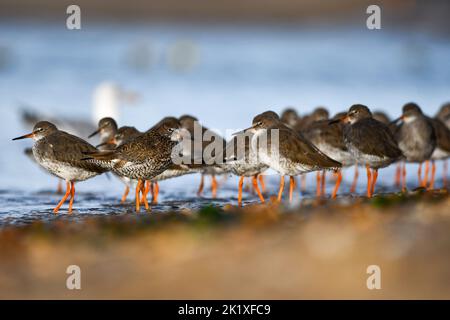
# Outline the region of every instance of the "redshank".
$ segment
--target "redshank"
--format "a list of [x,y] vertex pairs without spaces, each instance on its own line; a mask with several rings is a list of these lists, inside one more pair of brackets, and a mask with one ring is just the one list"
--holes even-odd
[[[118,130],[116,121],[109,117],[99,119],[98,128],[96,131],[89,135],[89,139],[90,138],[98,134],[100,135],[100,144],[96,146],[97,149],[102,151],[109,150],[113,150],[125,140],[131,139],[137,136],[140,132],[132,127],[122,127]],[[125,184],[125,189],[123,194],[121,198],[121,203],[125,202],[129,192],[130,188],[133,184],[133,181],[127,177],[113,174],[118,178]]]
[[[355,164],[355,161],[352,155],[347,148],[343,136],[343,123],[334,123],[330,125],[328,120],[320,120],[312,123],[308,126],[308,129],[303,132],[304,136],[311,142],[321,151],[329,157],[339,162],[344,166],[350,166]],[[341,170],[337,170],[337,176],[336,183],[332,194],[332,198],[336,197],[342,178]],[[322,191],[318,193],[322,194]],[[342,115],[338,115],[338,117]]]
[[[428,176],[429,161],[436,145],[436,136],[431,122],[429,118],[425,116],[419,106],[414,103],[409,103],[403,106],[402,116],[395,120],[394,123],[402,121],[396,132],[395,136],[400,149],[404,155],[407,162],[415,163],[419,163],[418,174],[419,183],[422,187],[426,187],[426,179],[422,179],[421,175],[422,169],[422,163],[426,162],[425,176]],[[406,191],[406,167],[403,163],[402,178],[402,190]]]
[[435,160],[444,160],[443,181],[443,187],[445,188],[447,187],[446,174],[447,176],[446,167],[446,161],[450,156],[450,129],[446,127],[444,123],[440,119],[436,118],[430,118],[435,134],[436,138],[436,147],[433,152],[431,158],[432,165],[431,172],[431,177],[429,185],[429,189],[434,189],[435,175],[436,169]]
[[244,180],[245,177],[251,177],[253,187],[262,203],[266,202],[258,186],[258,178],[260,174],[268,168],[268,166],[258,161],[256,154],[251,147],[251,134],[240,134],[234,136],[226,145],[224,158],[225,164],[231,171],[231,172],[239,177],[238,190],[238,205],[242,207],[242,192]]
[[[388,115],[384,112],[379,110],[373,112],[373,118],[387,125],[395,137],[396,133],[396,132],[398,128],[396,123],[392,122]],[[402,161],[396,162],[395,187],[400,187],[401,185],[402,162]]]
[[317,121],[328,120],[329,118],[329,113],[327,109],[323,107],[316,107],[311,114],[306,115],[300,119],[297,123],[297,126],[294,128],[298,130],[298,131],[302,131],[307,130],[309,126],[313,123]]
[[274,111],[268,111],[258,115],[253,119],[252,126],[244,131],[254,134],[252,138],[252,147],[257,154],[259,161],[277,172],[281,175],[279,191],[277,199],[281,202],[284,186],[284,175],[290,176],[289,195],[289,201],[292,201],[292,196],[295,185],[294,176],[308,172],[327,169],[328,170],[337,170],[341,167],[340,163],[330,158],[323,153],[311,143],[300,133],[290,128],[281,122],[279,117]]
[[97,149],[82,139],[59,130],[54,124],[46,121],[40,121],[34,127],[31,133],[12,139],[17,140],[27,138],[32,138],[35,142],[33,146],[33,154],[37,162],[50,173],[66,181],[66,193],[52,212],[57,213],[61,207],[70,195],[69,209],[68,212],[71,213],[75,195],[75,182],[83,181],[105,172],[108,170],[91,161],[83,161],[84,152],[96,152]]
[[300,118],[297,112],[294,108],[288,107],[281,113],[281,117],[280,118],[283,123],[292,128],[296,128],[295,127]]
[[367,195],[370,199],[374,193],[378,174],[378,169],[383,168],[396,161],[402,157],[402,153],[397,144],[393,135],[387,126],[381,122],[374,119],[368,107],[360,104],[356,104],[351,107],[345,116],[340,119],[332,120],[330,124],[340,121],[348,124],[344,126],[343,133],[344,141],[348,149],[357,163],[366,166],[367,176]]
[[[152,194],[152,204],[157,204],[158,202],[159,187],[158,182],[164,180],[195,172],[186,167],[182,165],[172,164],[169,168],[162,173],[155,177],[150,181],[146,181],[146,185],[143,197],[146,197],[147,193],[151,188]],[[123,126],[118,129],[116,134],[111,142],[117,146],[119,146],[137,137],[143,133],[131,126]],[[123,197],[122,198],[122,202],[124,202],[129,191],[129,187],[136,181],[130,179],[126,177],[122,177],[127,186]],[[142,197],[141,202],[142,204],[144,201]],[[154,130],[152,128],[148,130]]]
[[[204,184],[204,175],[210,175],[212,179],[211,189],[213,198],[216,198],[218,183],[217,185],[216,175],[221,175],[227,172],[224,167],[216,165],[216,163],[210,164],[205,163],[203,152],[212,143],[219,145],[221,145],[221,150],[226,147],[226,141],[218,134],[202,125],[198,121],[198,119],[190,115],[184,115],[179,118],[182,128],[187,129],[194,141],[193,148],[201,151],[202,164],[193,164],[189,165],[190,168],[200,170],[202,174],[199,189],[198,187],[197,195],[202,195]],[[211,160],[215,158],[215,151],[210,156]],[[211,136],[212,140],[205,139],[206,136]],[[201,141],[197,143],[196,139],[201,139]],[[200,147],[196,147],[198,143]],[[202,135],[197,137],[200,133]]]
[[442,121],[450,130],[450,102],[441,106],[440,110],[438,112],[435,117]]
[[[450,128],[450,102],[442,105],[435,117],[444,123],[449,130]],[[448,167],[447,160],[443,160],[443,177],[444,187],[447,187],[447,175]]]
[[385,112],[378,110],[371,113],[373,114],[373,118],[378,121],[383,123],[389,126],[389,125],[391,122],[390,118],[389,117]]
[[116,133],[118,129],[117,123],[114,119],[109,117],[106,117],[99,120],[97,130],[96,130],[87,137],[90,138],[98,134],[99,134],[101,143],[106,143],[111,139],[113,138]]

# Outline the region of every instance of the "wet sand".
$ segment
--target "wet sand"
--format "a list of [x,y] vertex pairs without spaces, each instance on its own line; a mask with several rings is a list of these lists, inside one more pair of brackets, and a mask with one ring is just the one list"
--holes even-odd
[[[140,213],[124,212],[113,215],[87,215],[75,219],[63,214],[58,219],[21,226],[6,226],[0,232],[0,298],[73,298],[202,299],[279,299],[334,298],[390,299],[405,298],[450,298],[450,199],[445,189],[428,192],[419,189],[406,195],[390,193],[372,198],[343,196],[334,201],[306,199],[298,206],[250,204],[242,209],[226,204],[208,206],[195,210],[185,208],[163,213]],[[81,268],[81,290],[66,290],[66,267],[75,264]],[[378,265],[381,269],[381,290],[367,290],[368,265]]]

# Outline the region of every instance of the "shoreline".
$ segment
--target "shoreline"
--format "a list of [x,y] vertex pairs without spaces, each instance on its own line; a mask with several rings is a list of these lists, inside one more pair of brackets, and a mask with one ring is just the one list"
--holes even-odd
[[[19,298],[36,299],[59,298],[84,299],[132,298],[137,299],[253,299],[356,298],[360,299],[407,298],[450,298],[450,288],[447,284],[449,266],[450,236],[448,232],[450,225],[450,200],[447,189],[425,192],[419,190],[406,196],[395,194],[374,197],[371,201],[359,196],[349,203],[333,203],[330,199],[319,204],[312,202],[300,208],[276,205],[250,205],[242,209],[232,206],[222,208],[206,207],[198,211],[159,215],[145,214],[83,219],[80,223],[61,221],[0,230],[0,298]],[[368,290],[365,285],[367,265],[379,265],[383,272],[382,290]],[[65,283],[67,265],[79,264],[82,274],[82,290],[66,290]]]

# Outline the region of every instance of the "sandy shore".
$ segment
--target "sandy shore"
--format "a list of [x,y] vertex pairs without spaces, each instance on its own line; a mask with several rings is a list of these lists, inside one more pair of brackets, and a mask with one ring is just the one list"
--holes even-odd
[[[0,298],[70,298],[83,299],[87,298],[214,299],[226,298],[247,299],[360,298],[364,299],[397,298],[450,298],[450,200],[447,190],[437,190],[433,192],[415,192],[405,196],[395,194],[376,197],[370,201],[364,198],[341,198],[336,201],[302,203],[301,207],[289,208],[273,204],[268,206],[254,205],[239,209],[232,207],[218,208],[208,207],[196,212],[185,211],[165,214],[130,214],[106,218],[88,218],[78,222],[62,220],[23,227],[9,227],[0,231]],[[67,290],[66,285],[66,267],[75,264],[81,268],[81,290]],[[381,290],[367,290],[368,265],[378,265],[381,269]]]

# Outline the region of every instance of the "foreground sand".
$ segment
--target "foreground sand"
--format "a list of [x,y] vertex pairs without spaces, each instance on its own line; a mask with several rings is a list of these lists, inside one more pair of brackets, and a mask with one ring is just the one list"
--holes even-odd
[[[213,299],[228,298],[233,299],[378,298],[450,298],[450,198],[446,189],[432,192],[414,192],[407,196],[397,195],[378,196],[371,200],[346,197],[333,201],[303,203],[301,207],[289,208],[275,205],[263,206],[258,205],[248,206],[241,210],[233,207],[218,208],[208,207],[198,212],[128,215],[105,218],[90,218],[77,223],[68,219],[17,228],[7,228],[0,231],[0,298],[88,298]],[[81,290],[67,290],[66,285],[66,267],[74,264],[81,267]],[[377,264],[381,269],[381,290],[368,290],[366,267]]]

